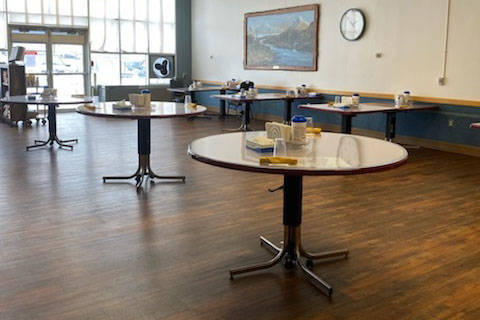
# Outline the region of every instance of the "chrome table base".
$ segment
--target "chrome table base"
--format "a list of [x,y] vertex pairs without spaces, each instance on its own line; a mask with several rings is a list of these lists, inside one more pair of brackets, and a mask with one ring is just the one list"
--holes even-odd
[[[185,176],[162,176],[155,174],[151,168],[150,164],[151,142],[151,119],[147,118],[148,119],[138,119],[138,135],[137,139],[139,164],[135,173],[129,176],[107,176],[103,177],[103,182],[105,183],[109,180],[127,180],[135,178],[136,180],[137,193],[141,191],[145,177],[152,179],[177,180],[181,180],[181,182],[185,182]],[[149,180],[153,183],[155,181]]]
[[275,255],[272,259],[266,262],[253,265],[236,268],[230,270],[230,278],[232,279],[236,275],[269,268],[283,261],[285,268],[291,269],[296,265],[305,273],[315,286],[319,288],[323,293],[330,297],[333,291],[332,287],[325,281],[310,270],[313,268],[313,260],[322,260],[336,258],[348,258],[348,250],[342,250],[311,254],[303,249],[301,238],[302,210],[303,176],[299,175],[284,175],[283,192],[283,214],[284,238],[282,248],[278,247],[264,237],[260,237],[260,244],[265,247]]
[[127,180],[135,178],[137,191],[140,191],[144,181],[146,177],[150,179],[151,183],[155,182],[151,179],[175,180],[181,180],[181,182],[185,182],[186,176],[162,176],[155,174],[151,168],[150,163],[150,155],[139,155],[139,164],[137,169],[135,173],[129,176],[103,176],[103,182],[105,183],[109,180]]
[[41,140],[36,140],[34,141],[34,145],[27,146],[26,149],[28,151],[31,149],[45,146],[49,144],[50,145],[54,145],[52,144],[56,143],[61,147],[70,148],[68,149],[73,150],[73,145],[67,144],[72,142],[74,143],[78,143],[78,139],[61,140],[57,137],[53,137],[49,137],[49,139],[45,141]]
[[300,227],[296,227],[284,226],[284,239],[282,247],[278,247],[264,237],[260,236],[260,244],[266,248],[275,255],[272,259],[266,262],[242,267],[235,268],[230,270],[230,276],[232,280],[235,275],[269,268],[283,261],[285,268],[290,269],[297,265],[318,288],[325,294],[330,297],[332,295],[333,289],[327,282],[312,272],[313,264],[313,260],[323,260],[335,258],[348,258],[348,250],[342,250],[319,253],[310,253],[304,250],[301,241],[301,234]]
[[49,123],[49,137],[46,141],[40,140],[35,140],[33,145],[27,146],[26,149],[28,151],[31,149],[37,148],[49,145],[56,143],[61,147],[70,148],[68,149],[73,150],[73,145],[67,144],[73,142],[78,144],[78,139],[60,140],[57,136],[56,114],[56,110],[58,106],[57,104],[49,104],[48,107],[48,115],[47,115]]

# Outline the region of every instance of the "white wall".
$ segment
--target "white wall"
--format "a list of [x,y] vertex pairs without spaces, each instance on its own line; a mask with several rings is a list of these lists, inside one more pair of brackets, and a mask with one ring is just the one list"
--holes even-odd
[[[480,100],[480,0],[451,0],[451,8],[446,86],[439,86],[436,79],[441,75],[447,0],[271,0],[192,0],[192,75],[194,79],[221,81],[233,78],[251,80],[258,84],[294,87],[302,83],[322,89],[383,93],[395,93],[409,88],[413,95],[474,100]],[[318,72],[308,72],[243,70],[243,25],[244,13],[301,5],[320,3],[319,45]],[[343,12],[352,7],[362,8],[367,18],[367,28],[362,38],[354,43],[344,40],[339,31],[339,21]],[[381,58],[374,57],[377,52],[384,54]]]

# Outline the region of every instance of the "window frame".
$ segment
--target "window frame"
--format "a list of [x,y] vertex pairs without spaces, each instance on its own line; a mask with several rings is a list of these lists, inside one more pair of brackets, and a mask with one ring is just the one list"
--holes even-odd
[[[118,0],[118,13],[117,18],[107,18],[105,11],[103,20],[105,24],[107,20],[116,21],[118,33],[118,51],[98,50],[90,50],[91,53],[96,54],[119,54],[119,70],[120,74],[119,77],[120,81],[119,85],[133,85],[131,84],[124,84],[122,78],[123,56],[128,55],[146,55],[146,71],[147,84],[145,85],[151,86],[152,82],[149,76],[149,70],[148,59],[150,54],[162,54],[166,52],[151,51],[150,40],[150,24],[155,22],[150,21],[150,0],[146,0],[146,20],[139,20],[136,15],[135,8],[136,1],[132,0],[133,8],[132,19],[121,18],[121,0]],[[121,33],[122,22],[131,22],[133,25],[133,45],[134,51],[126,51],[122,49],[122,31]],[[147,51],[136,51],[135,35],[137,22],[141,23],[145,23],[147,35]],[[161,20],[157,23],[162,25],[161,36],[163,38],[164,27],[163,26],[167,24],[173,26],[174,34],[173,36],[176,42],[176,28],[177,18],[175,14],[172,22],[163,22],[163,0],[159,0],[159,5]],[[91,19],[99,20],[103,19],[98,17],[93,17],[89,14],[88,18],[89,22],[89,31],[90,29]],[[176,43],[174,47],[172,54],[176,54]],[[89,11],[90,9],[90,0],[88,0],[89,4]],[[173,1],[175,7],[177,2]],[[135,84],[139,86],[144,84]],[[161,84],[153,84],[156,85],[163,85]],[[174,6],[174,12],[176,12]]]
[[[89,63],[88,70],[88,90],[85,92],[89,92],[92,85],[91,54],[114,54],[118,55],[119,65],[119,77],[120,81],[118,85],[122,86],[122,67],[125,55],[138,54],[145,55],[147,60],[146,69],[147,85],[152,85],[152,82],[149,76],[149,70],[148,59],[150,54],[176,54],[176,27],[177,23],[176,10],[177,5],[175,0],[158,0],[158,3],[153,3],[154,0],[144,0],[141,7],[145,9],[140,16],[136,14],[138,1],[131,0],[131,4],[133,8],[131,19],[122,17],[121,0],[114,0],[119,11],[112,16],[107,13],[107,2],[102,2],[105,7],[103,14],[103,18],[91,15],[91,4],[93,0],[84,0],[86,7],[86,12],[77,13],[79,3],[75,4],[75,0],[60,0],[70,2],[68,6],[71,15],[66,15],[67,11],[60,9],[59,0],[56,0],[55,12],[47,12],[45,5],[45,0],[39,0],[41,9],[39,14],[37,10],[29,12],[28,0],[16,0],[24,3],[24,12],[9,10],[8,5],[8,0],[0,0],[4,4],[0,6],[0,14],[4,14],[5,18],[6,43],[7,48],[0,48],[3,51],[8,50],[7,55],[11,48],[11,42],[9,29],[10,25],[23,25],[30,28],[40,27],[80,29],[85,28],[88,30],[87,35],[87,58]],[[115,21],[118,32],[118,39],[113,40],[118,43],[118,51],[104,50],[91,50],[91,21],[94,19],[108,21]],[[132,51],[122,50],[122,35],[121,30],[122,22],[132,22],[133,38]],[[145,26],[146,40],[146,51],[137,51],[136,40],[136,32],[139,22]],[[166,27],[173,30],[172,38],[173,40],[173,49],[169,45],[165,51],[164,40]],[[10,14],[19,14],[24,15],[25,23],[10,22]],[[159,40],[160,45],[154,44],[156,50],[152,50],[152,46],[151,41],[152,33],[160,37]],[[39,15],[40,19],[40,24],[29,23],[29,19],[34,15]],[[152,13],[150,9],[159,10],[157,19],[152,19]],[[172,19],[165,16],[165,12],[170,13],[174,13]],[[162,85],[163,84],[153,80],[153,85]],[[46,20],[53,22],[47,25]],[[67,25],[62,25],[61,21],[67,23]],[[152,30],[160,30],[160,35],[159,33]],[[153,24],[155,29],[150,30]]]

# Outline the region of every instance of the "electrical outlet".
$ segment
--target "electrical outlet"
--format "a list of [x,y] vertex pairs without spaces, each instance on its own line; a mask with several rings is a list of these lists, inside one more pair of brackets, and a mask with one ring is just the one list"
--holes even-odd
[[454,127],[455,124],[453,119],[449,119],[448,122],[448,127]]
[[438,85],[442,86],[445,85],[445,77],[439,77],[437,81],[438,81]]

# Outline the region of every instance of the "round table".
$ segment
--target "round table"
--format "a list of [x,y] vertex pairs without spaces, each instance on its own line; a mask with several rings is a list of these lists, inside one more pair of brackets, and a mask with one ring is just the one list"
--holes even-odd
[[79,106],[76,112],[89,116],[108,118],[129,119],[136,119],[138,122],[138,155],[139,162],[137,170],[132,175],[126,176],[107,176],[103,177],[104,184],[108,180],[126,180],[135,178],[137,183],[137,191],[140,191],[145,177],[161,179],[172,179],[185,181],[185,176],[160,176],[154,173],[150,165],[151,141],[151,119],[157,119],[181,117],[188,117],[203,113],[208,109],[202,106],[196,106],[195,108],[185,107],[183,103],[163,102],[151,102],[151,107],[133,108],[130,110],[114,110],[112,101],[104,103],[100,103],[96,106]]
[[283,193],[283,212],[284,238],[282,247],[277,246],[267,239],[260,237],[260,243],[275,254],[274,258],[267,262],[249,266],[231,269],[230,274],[232,280],[234,275],[269,268],[283,260],[286,268],[291,268],[298,265],[321,290],[330,297],[333,288],[326,282],[311,271],[314,260],[348,256],[348,250],[340,250],[314,254],[304,250],[301,239],[302,205],[302,178],[306,175],[314,176],[319,175],[341,175],[360,174],[385,170],[395,168],[405,163],[408,157],[407,151],[402,147],[394,143],[372,138],[353,135],[332,133],[324,133],[309,139],[309,143],[305,146],[287,145],[287,155],[298,158],[298,163],[294,165],[259,165],[259,157],[272,155],[264,154],[246,148],[246,140],[251,138],[255,135],[266,134],[262,132],[240,132],[234,133],[210,136],[193,141],[189,147],[189,153],[193,159],[212,165],[227,168],[244,171],[272,174],[280,174],[284,176]]
[[52,145],[56,142],[61,147],[65,147],[73,150],[73,146],[65,143],[74,142],[78,142],[78,139],[61,140],[57,137],[56,116],[56,110],[59,105],[80,104],[93,102],[91,97],[78,98],[68,97],[53,97],[31,96],[36,98],[30,101],[27,95],[22,95],[20,96],[13,96],[2,98],[0,103],[5,104],[46,105],[48,108],[48,113],[47,117],[49,124],[49,137],[46,141],[39,140],[35,140],[33,145],[25,147],[27,151],[34,148],[45,146],[49,144]]

